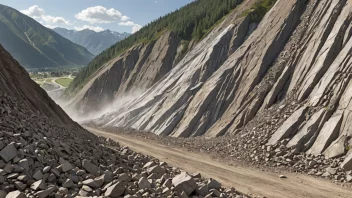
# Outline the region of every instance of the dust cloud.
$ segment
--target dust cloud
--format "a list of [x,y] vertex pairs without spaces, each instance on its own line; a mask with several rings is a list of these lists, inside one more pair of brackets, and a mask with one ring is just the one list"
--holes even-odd
[[131,93],[116,97],[112,102],[108,103],[105,104],[100,110],[96,111],[92,110],[87,112],[83,112],[69,104],[65,101],[61,99],[55,98],[55,102],[70,116],[72,120],[81,124],[85,123],[89,123],[91,121],[99,118],[107,114],[114,112],[116,112],[125,105],[134,100],[143,94],[144,90],[137,90],[132,93]]

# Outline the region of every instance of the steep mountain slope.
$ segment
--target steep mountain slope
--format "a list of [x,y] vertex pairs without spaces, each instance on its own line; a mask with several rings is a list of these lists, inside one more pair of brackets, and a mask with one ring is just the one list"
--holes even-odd
[[[140,30],[127,38],[117,43],[99,55],[82,70],[70,85],[65,94],[70,97],[74,96],[79,91],[88,83],[91,78],[96,78],[99,73],[99,70],[105,67],[112,60],[119,56],[123,54],[127,55],[134,47],[141,47],[155,43],[159,38],[163,39],[165,34],[172,33],[180,40],[177,53],[181,57],[169,57],[169,59],[175,59],[176,63],[189,49],[193,47],[193,44],[201,39],[225,16],[233,9],[243,1],[241,0],[220,0],[216,1],[208,0],[202,0],[198,1],[194,1],[180,9],[156,20],[145,26]],[[174,66],[168,65],[168,69]],[[137,82],[133,79],[131,83]],[[158,53],[152,56],[157,57]],[[273,0],[264,0],[268,2]]]
[[97,32],[87,29],[79,31],[64,29],[66,28],[54,28],[53,30],[62,36],[75,43],[84,47],[93,54],[96,55],[100,54],[103,51],[119,41],[123,40],[124,39],[130,35],[131,34],[125,33],[120,33],[108,30]]
[[[25,71],[0,44],[0,132],[1,136],[0,155],[1,180],[0,189],[0,196],[9,198],[36,197],[44,198],[53,197],[140,197],[144,194],[149,197],[186,196],[190,195],[201,196],[214,193],[214,189],[227,197],[247,197],[232,189],[224,189],[215,179],[207,180],[198,178],[199,174],[194,176],[171,167],[165,163],[151,157],[136,153],[106,138],[99,138],[78,126],[60,109],[36,83],[31,80]],[[163,190],[157,186],[165,185]]]
[[[351,132],[350,128],[351,88],[350,53],[352,48],[351,39],[352,2],[344,0],[330,0],[326,1],[310,0],[278,0],[274,6],[265,16],[255,31],[246,39],[237,35],[245,35],[249,26],[245,19],[223,23],[198,44],[166,75],[140,96],[121,107],[95,121],[97,125],[133,128],[176,137],[204,136],[213,137],[227,135],[235,135],[234,141],[238,141],[238,147],[245,143],[247,148],[264,149],[255,160],[263,159],[277,161],[284,155],[283,161],[291,160],[294,153],[304,152],[308,155],[318,156],[322,154],[327,158],[334,158],[348,155],[337,163],[346,170],[352,170]],[[229,45],[238,38],[241,42],[234,48]],[[241,25],[239,32],[235,29]],[[276,157],[268,158],[274,153]]]
[[115,97],[124,96],[127,94],[139,94],[151,86],[163,77],[167,72],[171,70],[176,61],[176,60],[180,53],[178,46],[180,42],[178,38],[173,33],[167,32],[158,40],[148,44],[142,44],[132,48],[125,53],[105,64],[92,78],[76,95],[69,103],[71,107],[74,107],[81,112],[97,111],[107,104],[111,103]]
[[84,48],[68,40],[51,30],[43,26],[31,18],[12,8],[0,4],[0,43],[16,58],[24,67],[29,69],[34,68],[44,68],[64,66],[85,65],[93,58],[93,55]]
[[16,98],[20,100],[28,107],[34,112],[38,112],[60,123],[70,125],[76,125],[57,104],[51,100],[47,93],[42,89],[33,81],[30,78],[26,70],[22,68],[16,60],[14,60],[10,54],[4,50],[4,49],[0,44],[0,91],[10,97]]

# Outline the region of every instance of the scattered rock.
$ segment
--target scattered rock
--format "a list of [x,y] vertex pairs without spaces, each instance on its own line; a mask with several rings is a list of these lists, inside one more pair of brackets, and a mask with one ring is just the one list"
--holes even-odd
[[189,175],[185,172],[182,172],[182,173],[176,176],[172,179],[172,184],[174,185],[175,189],[179,191],[180,192],[184,192],[188,195],[189,195],[196,189],[197,185],[194,179]]
[[17,190],[18,191],[15,191],[11,192],[6,195],[6,198],[26,198],[26,195],[21,192]]
[[99,176],[99,171],[100,173],[99,167],[92,163],[88,160],[83,160],[82,163],[82,167],[88,172],[96,176]]
[[125,186],[121,183],[119,182],[113,185],[108,188],[107,189],[104,195],[108,197],[113,197],[111,198],[118,197],[124,194],[125,188]]
[[143,177],[139,179],[138,184],[139,189],[150,189],[151,187],[151,185],[147,178]]
[[12,142],[3,149],[0,152],[0,157],[6,162],[10,161],[11,160],[17,156],[17,150],[15,146],[15,144],[16,143]]

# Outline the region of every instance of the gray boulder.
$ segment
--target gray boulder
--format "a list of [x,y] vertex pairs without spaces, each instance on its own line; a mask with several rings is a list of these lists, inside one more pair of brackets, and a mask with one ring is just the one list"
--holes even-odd
[[197,185],[194,179],[189,175],[185,172],[182,172],[182,173],[176,176],[172,179],[172,183],[176,190],[180,192],[184,192],[188,195],[189,195],[193,192],[194,192],[197,186]]

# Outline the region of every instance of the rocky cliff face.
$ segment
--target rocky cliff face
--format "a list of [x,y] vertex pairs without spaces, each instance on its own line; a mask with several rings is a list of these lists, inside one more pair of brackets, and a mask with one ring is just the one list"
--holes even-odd
[[[147,44],[140,44],[133,47],[118,57],[108,62],[88,80],[90,81],[76,94],[76,96],[65,104],[66,109],[77,109],[80,115],[101,110],[113,101],[118,100],[127,96],[128,98],[140,95],[156,83],[161,82],[170,71],[182,60],[184,64],[190,65],[192,60],[199,54],[203,52],[204,45],[208,45],[224,28],[235,23],[230,29],[230,31],[217,47],[222,49],[217,49],[212,55],[215,59],[213,68],[208,69],[204,68],[203,74],[204,78],[208,78],[226,58],[240,46],[256,24],[250,24],[250,18],[241,16],[242,13],[248,10],[256,1],[251,1],[243,3],[224,20],[223,24],[214,31],[210,33],[210,37],[203,40],[201,45],[198,45],[196,50],[190,51],[197,43],[193,41],[188,45],[182,42],[174,33],[166,31],[157,40]],[[216,59],[217,53],[223,53]],[[188,54],[183,60],[185,53]]]
[[[102,124],[115,125],[153,131],[158,134],[186,137],[204,135],[217,136],[241,127],[254,117],[263,102],[265,94],[260,93],[265,90],[260,88],[258,95],[255,91],[256,86],[261,82],[278,55],[284,48],[286,43],[298,24],[301,15],[306,4],[302,1],[279,1],[263,20],[257,29],[247,39],[249,23],[244,17],[229,24],[225,22],[194,48],[165,78],[150,89],[138,99],[128,104],[117,112],[104,117]],[[238,11],[236,16],[232,16],[234,20],[243,14]],[[231,45],[234,49],[229,48],[233,41],[238,43]]]
[[80,112],[97,111],[107,104],[111,103],[114,99],[126,95],[133,94],[137,92],[140,93],[150,87],[159,80],[172,69],[177,59],[181,52],[180,47],[180,42],[174,34],[166,31],[159,39],[148,44],[141,44],[132,48],[120,56],[110,61],[96,73],[90,81],[77,95],[70,103],[70,105],[76,107]]
[[352,2],[344,0],[279,0],[267,14],[253,33],[248,32],[250,28],[250,20],[241,16],[241,5],[217,28],[198,44],[166,75],[136,99],[95,121],[100,126],[109,126],[128,127],[176,137],[186,137],[203,135],[213,137],[234,134],[250,135],[254,133],[261,143],[275,147],[283,145],[296,152],[304,152],[315,155],[324,154],[328,158],[340,157],[349,154],[342,167],[352,169],[351,164],[352,154],[349,153],[351,133],[350,127],[351,91],[351,36]]

